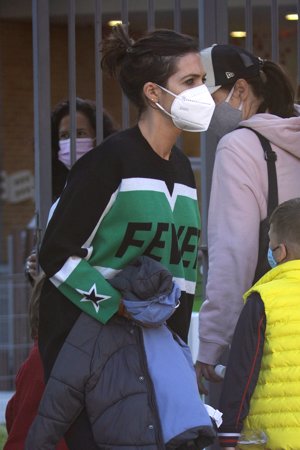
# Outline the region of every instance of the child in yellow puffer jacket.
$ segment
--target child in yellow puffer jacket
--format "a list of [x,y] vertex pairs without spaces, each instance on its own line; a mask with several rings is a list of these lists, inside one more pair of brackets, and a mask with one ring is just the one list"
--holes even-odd
[[[246,302],[236,326],[223,386],[219,408],[223,413],[223,423],[219,431],[219,440],[221,447],[230,450],[236,448],[280,450],[300,450],[300,320],[300,197],[283,202],[275,209],[270,218],[269,245],[269,262],[272,268],[243,296]],[[265,446],[259,438],[251,444],[244,447],[239,443],[241,431],[246,435],[254,432],[266,435]]]

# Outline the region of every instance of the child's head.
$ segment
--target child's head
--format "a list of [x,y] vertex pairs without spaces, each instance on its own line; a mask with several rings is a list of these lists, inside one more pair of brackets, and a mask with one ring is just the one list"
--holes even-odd
[[45,279],[45,275],[46,274],[42,273],[36,278],[29,303],[29,319],[30,331],[32,339],[36,339],[38,336],[39,314],[39,301],[42,288]]
[[300,259],[300,198],[295,198],[290,200],[289,200],[282,203],[274,210],[270,218],[270,229],[269,234],[270,242],[269,246],[273,253],[274,258],[278,264],[291,260]]

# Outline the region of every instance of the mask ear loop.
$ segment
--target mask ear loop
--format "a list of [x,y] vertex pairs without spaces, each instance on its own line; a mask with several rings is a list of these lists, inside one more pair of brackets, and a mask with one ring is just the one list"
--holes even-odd
[[228,94],[228,95],[225,100],[225,101],[227,104],[230,100],[234,91],[234,86],[233,86]]
[[[226,103],[229,103],[230,100],[234,91],[235,84],[230,91],[228,95],[225,100]],[[236,108],[240,111],[242,111],[243,107],[243,102],[241,99],[241,102],[238,108]]]
[[[156,106],[168,116],[173,119],[176,119],[176,117],[163,108],[158,102],[154,102]],[[176,98],[178,96],[167,89],[157,84],[156,84],[159,88],[166,92],[170,94],[174,97]]]
[[155,105],[168,116],[172,118],[172,119],[176,119],[176,117],[170,113],[157,102],[155,102]]
[[179,96],[175,94],[166,88],[163,87],[157,84],[156,84],[159,88],[166,92],[170,94],[174,97],[175,97],[175,98]]

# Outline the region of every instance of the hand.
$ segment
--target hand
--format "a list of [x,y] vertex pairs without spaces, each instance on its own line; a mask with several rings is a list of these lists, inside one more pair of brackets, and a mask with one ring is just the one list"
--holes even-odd
[[214,368],[216,366],[212,365],[206,364],[199,361],[196,361],[195,367],[198,385],[199,391],[202,394],[208,395],[208,391],[204,384],[203,379],[203,378],[211,382],[220,382],[224,380],[216,374]]
[[122,297],[119,304],[119,309],[117,314],[120,316],[122,316],[126,318],[127,319],[131,319],[131,317],[129,313],[127,311],[124,305]]
[[36,252],[33,252],[27,257],[25,267],[25,271],[28,276],[32,278],[32,279],[34,282],[38,274],[37,271],[37,257]]
[[147,323],[142,322],[135,319],[127,310],[122,300],[122,298],[119,305],[118,315],[125,317],[126,319],[134,321],[137,324],[145,328],[157,328],[161,325],[154,325]]

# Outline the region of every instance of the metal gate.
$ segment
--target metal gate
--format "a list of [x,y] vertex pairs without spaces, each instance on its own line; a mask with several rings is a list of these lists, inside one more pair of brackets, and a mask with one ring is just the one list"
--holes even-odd
[[[97,109],[97,143],[101,142],[103,133],[102,126],[103,107],[107,107],[105,100],[107,94],[100,67],[100,55],[98,49],[104,33],[107,33],[109,20],[115,19],[129,24],[130,31],[139,34],[148,29],[161,28],[169,28],[197,36],[201,49],[216,43],[233,43],[240,45],[257,54],[281,63],[288,68],[295,85],[299,90],[300,80],[300,21],[286,22],[287,13],[300,14],[300,0],[121,0],[30,0],[33,37],[34,105],[35,186],[36,215],[38,227],[44,231],[51,202],[51,139],[50,120],[52,91],[56,90],[53,84],[53,53],[51,47],[51,37],[54,25],[64,27],[67,41],[67,57],[68,77],[66,97],[70,99],[72,128],[71,143],[74,154],[76,113],[75,100],[78,93],[80,70],[78,59],[79,26],[86,23],[91,31],[94,50],[90,64],[94,65],[93,74],[87,82],[93,84]],[[27,317],[28,285],[23,278],[23,274],[0,277],[0,335],[1,371],[0,375],[1,389],[12,389],[14,377],[19,366],[26,356],[31,342],[29,334]],[[202,220],[202,232],[201,245],[203,256],[203,288],[205,289],[207,269],[207,239],[206,235],[208,203],[215,149],[215,139],[207,132],[195,141],[179,142],[190,157],[198,182]],[[133,119],[131,110],[126,98],[119,93],[117,105],[121,128],[129,127]],[[233,31],[243,33],[234,38]]]
[[[114,1],[92,0],[65,0],[65,9],[60,12],[65,18],[68,36],[68,95],[71,107],[71,121],[72,127],[71,144],[74,152],[75,134],[75,108],[77,67],[76,62],[76,20],[83,12],[83,3],[93,29],[95,49],[94,55],[95,75],[92,81],[95,85],[95,97],[97,108],[97,143],[102,140],[102,115],[104,103],[103,98],[103,81],[100,65],[100,55],[98,50],[108,19],[116,19],[129,24],[132,31],[142,32],[137,23],[142,22],[144,28],[151,29],[158,27],[170,28],[198,36],[201,49],[216,42],[221,43],[229,42],[244,46],[250,51],[265,52],[270,59],[280,62],[282,50],[282,24],[288,12],[300,13],[300,0],[166,0],[157,2],[153,0],[135,1],[124,0]],[[37,216],[39,227],[44,230],[51,201],[51,184],[49,168],[51,164],[50,111],[51,82],[50,75],[51,62],[50,57],[50,28],[51,11],[56,2],[52,0],[32,0],[33,49],[34,77],[34,121],[35,153],[35,192]],[[203,273],[205,282],[207,268],[206,243],[207,210],[215,148],[214,141],[208,132],[200,135],[200,141],[194,149],[191,161],[199,179],[199,188],[201,192],[202,234],[202,249],[204,254]],[[298,20],[294,26],[293,36],[289,41],[296,63],[292,74],[296,85],[300,85],[300,28]],[[127,99],[120,95],[122,129],[130,124],[130,109]],[[260,44],[259,34],[264,34],[266,29],[268,34],[266,38],[268,44],[265,49],[258,48]],[[231,34],[235,31],[243,32],[245,37],[236,38]],[[259,18],[263,20],[264,30],[258,28]]]

